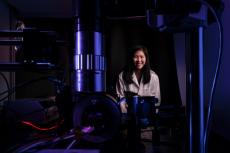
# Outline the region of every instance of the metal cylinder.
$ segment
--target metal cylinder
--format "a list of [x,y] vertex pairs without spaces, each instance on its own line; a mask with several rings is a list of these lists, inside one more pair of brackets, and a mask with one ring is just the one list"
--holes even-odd
[[191,153],[205,153],[204,136],[204,123],[205,119],[204,112],[204,76],[203,53],[204,49],[203,45],[204,37],[204,27],[201,26],[196,29],[190,32],[186,33],[186,67],[186,84],[187,88],[186,92],[187,104],[186,103],[187,109],[187,121],[188,131],[189,133],[187,134],[188,138],[188,145],[186,149],[186,152]]
[[74,70],[73,77],[74,83],[73,87],[74,92],[105,92],[106,72],[105,59],[103,47],[102,21],[101,10],[101,0],[77,0],[75,5],[76,7],[76,13],[75,36],[74,59]]

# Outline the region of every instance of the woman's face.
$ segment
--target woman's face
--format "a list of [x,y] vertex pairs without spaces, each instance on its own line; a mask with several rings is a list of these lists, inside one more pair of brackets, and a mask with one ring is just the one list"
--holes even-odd
[[134,64],[136,70],[141,70],[144,66],[146,63],[146,57],[143,51],[141,50],[137,50],[134,54],[133,60]]

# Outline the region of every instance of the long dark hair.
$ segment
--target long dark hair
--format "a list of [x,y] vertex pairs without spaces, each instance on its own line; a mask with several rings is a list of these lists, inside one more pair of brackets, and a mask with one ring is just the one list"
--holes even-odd
[[146,47],[141,45],[136,45],[138,46],[134,46],[131,50],[128,55],[127,64],[124,68],[123,71],[123,78],[126,83],[129,84],[133,83],[132,79],[132,75],[134,71],[135,67],[133,60],[134,55],[136,51],[141,50],[142,50],[145,55],[146,59],[146,62],[143,68],[142,67],[142,72],[143,80],[144,84],[148,83],[150,80],[150,69],[151,71],[149,57],[148,51]]

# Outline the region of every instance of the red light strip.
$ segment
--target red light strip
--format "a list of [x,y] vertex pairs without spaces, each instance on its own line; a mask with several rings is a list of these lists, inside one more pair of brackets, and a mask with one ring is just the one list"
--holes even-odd
[[41,127],[39,127],[30,122],[26,121],[22,121],[21,123],[32,127],[33,128],[37,130],[44,131],[52,130],[58,128],[60,124],[61,124],[65,121],[63,119],[59,124],[53,125],[55,126],[45,128]]

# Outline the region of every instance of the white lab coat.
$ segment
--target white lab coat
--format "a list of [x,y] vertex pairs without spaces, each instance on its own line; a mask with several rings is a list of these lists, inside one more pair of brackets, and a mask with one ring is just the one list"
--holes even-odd
[[119,98],[121,98],[125,97],[125,92],[131,92],[135,93],[139,96],[154,96],[158,99],[158,103],[156,103],[156,106],[159,106],[161,102],[160,87],[159,79],[157,74],[153,71],[151,69],[150,73],[151,79],[150,77],[150,82],[149,82],[146,84],[143,83],[143,78],[142,76],[141,80],[139,84],[136,76],[134,72],[133,71],[132,77],[133,83],[129,84],[126,84],[123,79],[122,74],[123,76],[123,72],[120,73],[118,79],[117,83],[116,84],[116,92]]

